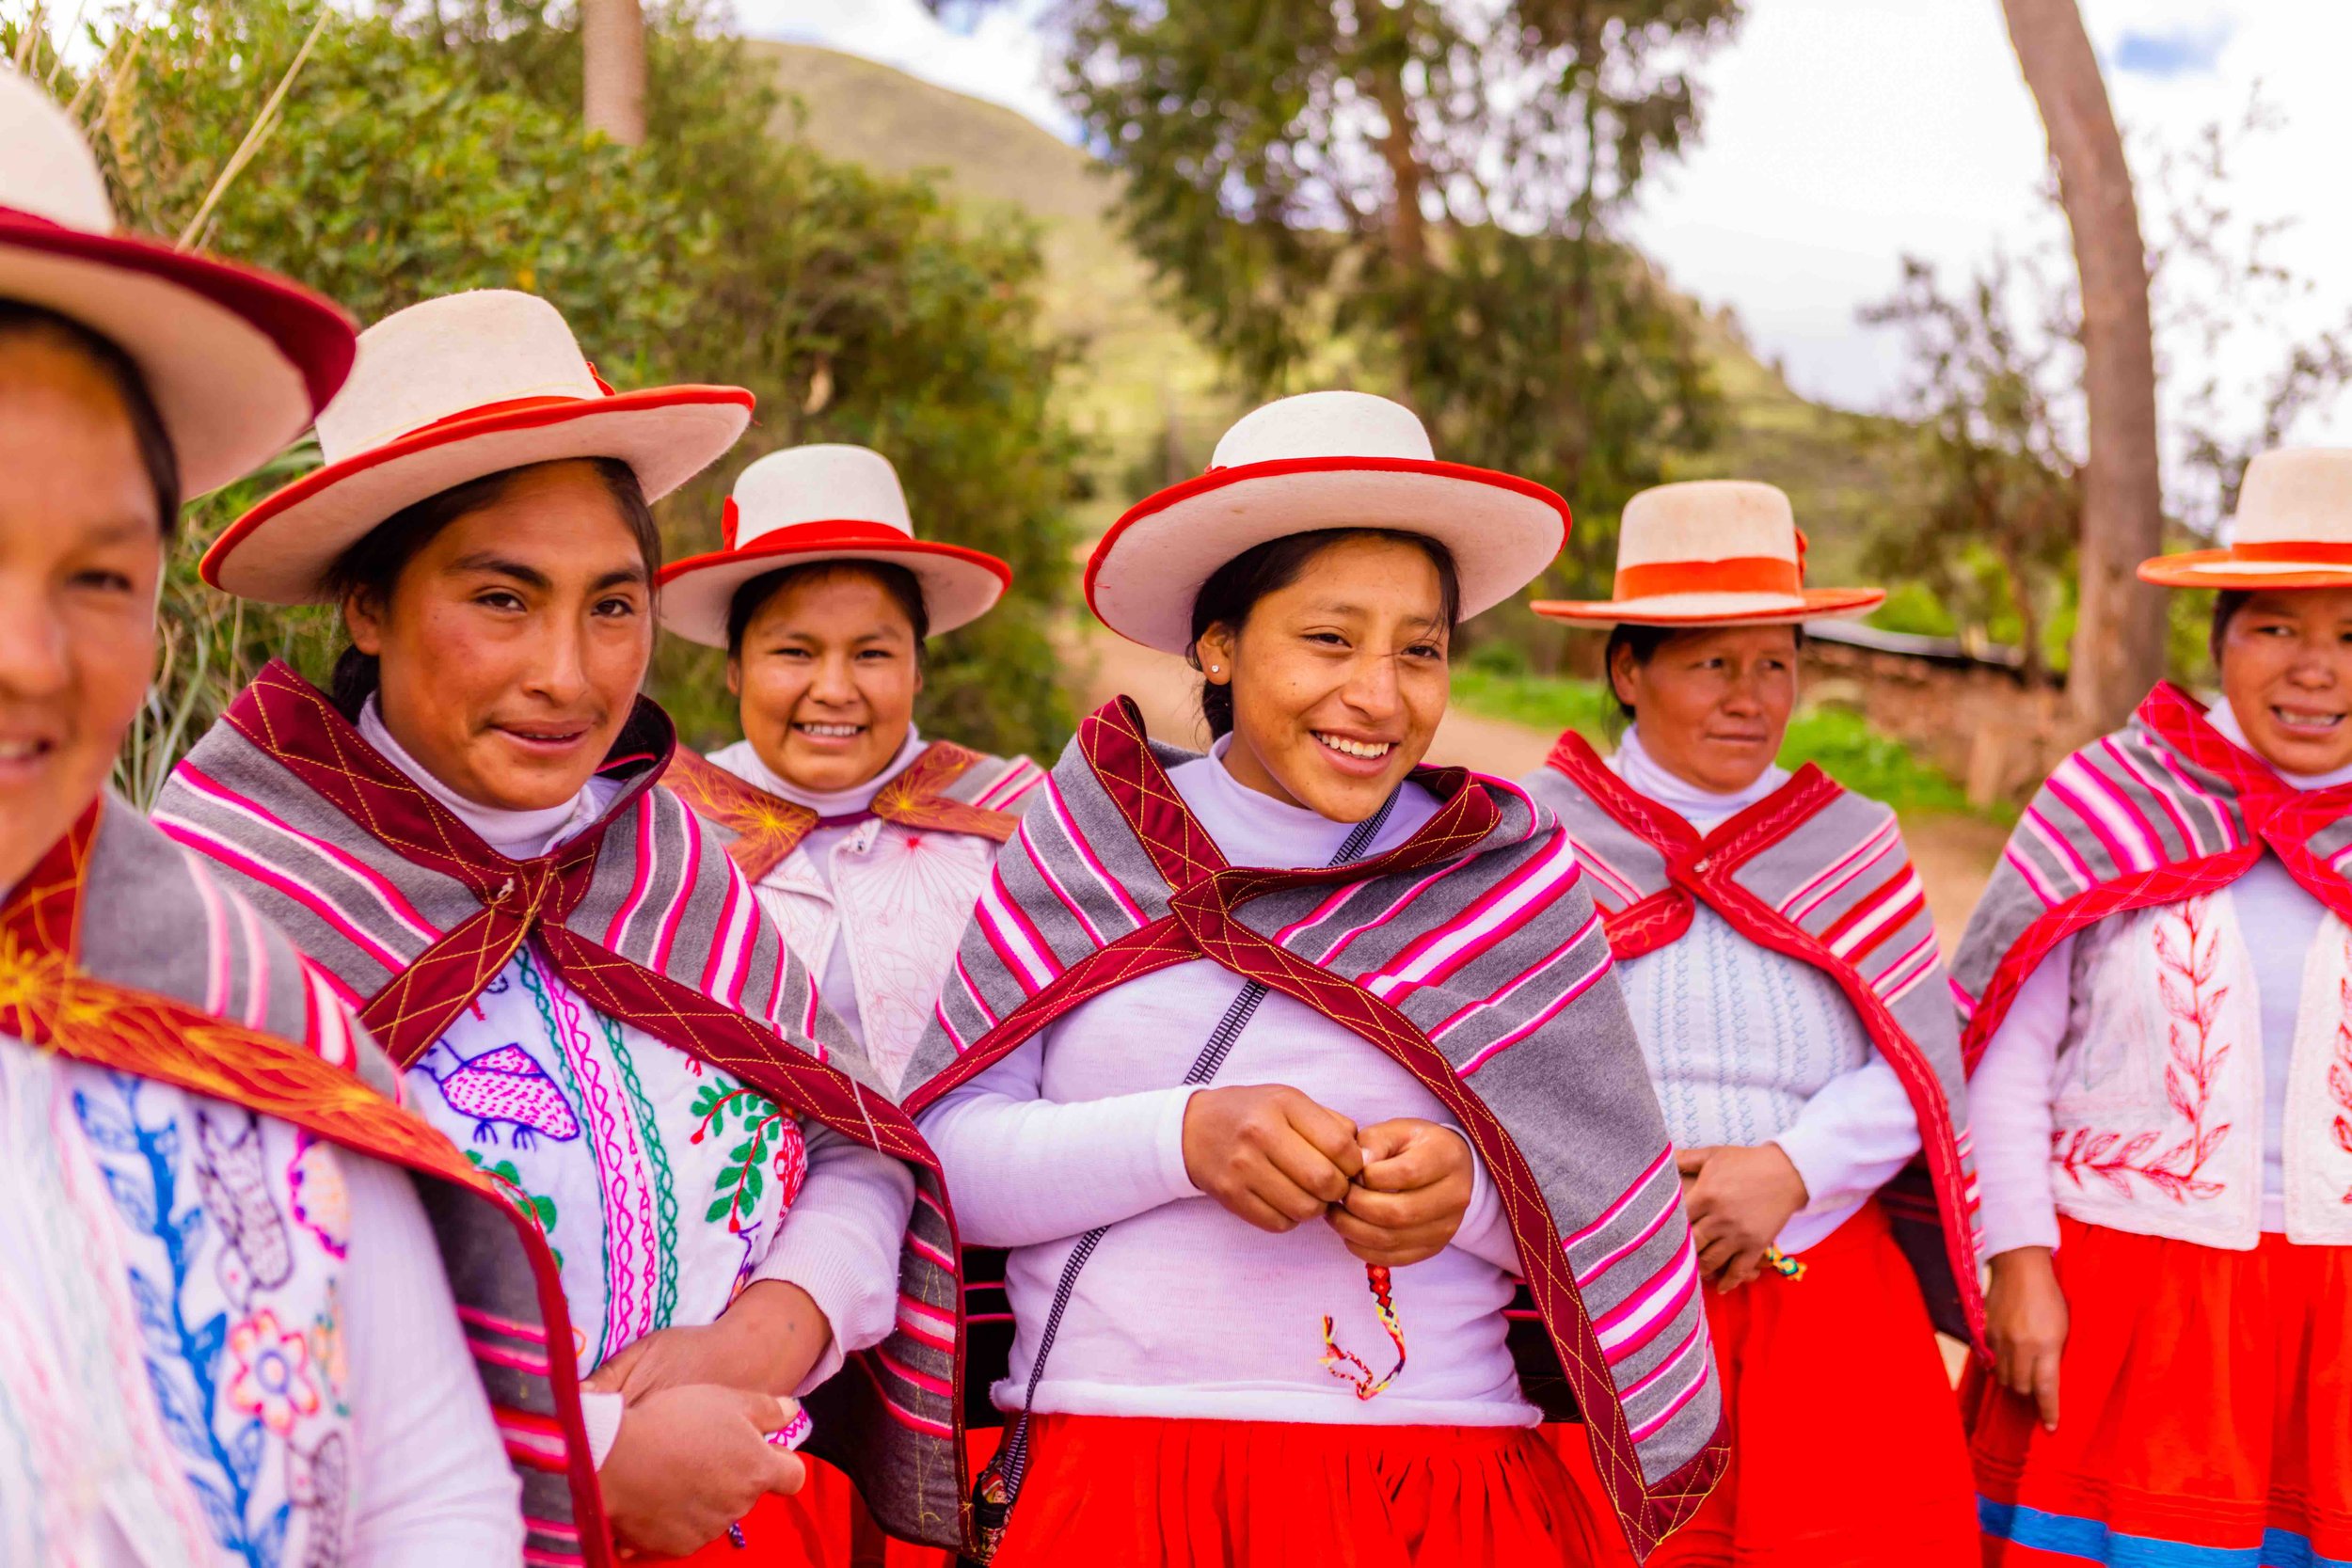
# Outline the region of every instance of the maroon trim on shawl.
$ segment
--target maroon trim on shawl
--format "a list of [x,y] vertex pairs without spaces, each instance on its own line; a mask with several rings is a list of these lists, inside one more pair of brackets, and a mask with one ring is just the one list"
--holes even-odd
[[1401,1013],[1357,984],[1300,958],[1243,924],[1233,912],[1248,900],[1304,887],[1338,885],[1411,870],[1465,851],[1492,832],[1502,816],[1489,793],[1464,768],[1419,769],[1415,775],[1445,802],[1405,844],[1380,857],[1335,867],[1291,870],[1231,867],[1188,811],[1146,741],[1139,709],[1124,697],[1090,717],[1080,729],[1081,751],[1172,890],[1169,913],[1085,957],[1016,1008],[952,1065],[908,1098],[912,1115],[992,1065],[1085,1001],[1159,969],[1201,957],[1298,1000],[1373,1044],[1411,1071],[1466,1128],[1496,1183],[1522,1260],[1538,1259],[1527,1282],[1564,1374],[1600,1441],[1597,1461],[1626,1534],[1640,1557],[1691,1516],[1727,1462],[1728,1444],[1721,1433],[1677,1471],[1653,1484],[1644,1481],[1613,1378],[1566,1263],[1561,1237],[1525,1160],[1495,1117],[1422,1032]]
[[[1975,1350],[1989,1360],[1983,1303],[1964,1189],[1965,1178],[1947,1098],[1931,1064],[1860,973],[1820,940],[1735,879],[1739,870],[1756,855],[1788,837],[1847,792],[1809,763],[1780,787],[1701,835],[1683,817],[1629,787],[1575,732],[1566,732],[1546,762],[1628,831],[1645,839],[1661,856],[1679,914],[1678,925],[1645,913],[1642,929],[1628,934],[1645,945],[1618,947],[1615,925],[1606,921],[1613,949],[1628,958],[1657,950],[1687,931],[1697,901],[1703,901],[1749,941],[1811,966],[1832,979],[1854,1008],[1877,1050],[1896,1072],[1911,1102],[1938,1204],[1945,1246]],[[1655,894],[1628,909],[1644,910],[1665,895]]]
[[546,1376],[565,1446],[565,1472],[585,1568],[610,1568],[613,1560],[598,1480],[580,1408],[578,1369],[568,1348],[572,1332],[559,1271],[536,1218],[521,1212],[429,1123],[317,1054],[316,1040],[292,1041],[219,1018],[172,997],[99,979],[80,972],[83,894],[104,800],[102,795],[0,905],[0,949],[31,967],[30,978],[0,1005],[0,1025],[34,1047],[214,1099],[288,1123],[338,1147],[452,1186],[498,1211],[528,1260],[548,1346]]
[[2299,884],[2337,915],[2352,922],[2352,885],[2307,847],[2310,837],[2352,812],[2352,784],[2304,792],[2288,784],[2261,758],[2231,742],[2212,727],[2204,707],[2168,680],[2153,687],[2134,717],[2185,760],[2220,776],[2232,789],[2248,833],[2247,842],[2216,854],[2181,860],[2102,882],[2049,909],[2028,925],[1998,963],[1963,1028],[1963,1054],[1972,1072],[2027,978],[2059,942],[2113,914],[2182,901],[2226,888],[2246,873],[2268,847]]
[[494,977],[526,939],[535,935],[556,973],[596,1007],[795,1108],[804,1108],[855,1141],[936,1172],[937,1162],[908,1118],[881,1094],[858,1096],[839,1070],[779,1040],[766,1026],[684,984],[599,944],[563,924],[592,885],[606,830],[653,786],[675,744],[668,719],[643,699],[615,747],[619,769],[634,769],[624,791],[591,827],[547,857],[518,863],[499,854],[368,744],[325,696],[284,665],[273,661],[224,718],[387,848],[417,863],[457,879],[485,904],[413,960],[365,1006],[360,1017],[404,1069],[421,1055]]

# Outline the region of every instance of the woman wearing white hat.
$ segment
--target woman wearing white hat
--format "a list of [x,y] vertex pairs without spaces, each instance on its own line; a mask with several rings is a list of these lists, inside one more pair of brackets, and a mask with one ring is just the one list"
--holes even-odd
[[1974,1340],[1979,1332],[1961,1053],[1935,935],[1892,812],[1806,767],[1792,775],[1774,764],[1795,702],[1801,622],[1867,613],[1881,591],[1805,587],[1803,546],[1787,496],[1763,483],[1718,481],[1666,484],[1631,497],[1622,515],[1615,588],[1610,600],[1537,603],[1538,612],[1579,626],[1612,626],[1604,670],[1629,726],[1605,762],[1572,730],[1525,786],[1562,818],[1592,879],[1682,1172],[1729,1407],[1734,1455],[1729,1480],[1660,1556],[1673,1564],[1852,1568],[1899,1560],[1958,1566],[1972,1561],[1977,1539],[1959,1416],[1930,1323]]
[[721,834],[837,1013],[894,1091],[925,1025],[995,850],[1017,827],[1020,808],[1043,773],[1025,757],[1007,761],[918,735],[913,721],[927,638],[970,624],[993,606],[1011,578],[1005,562],[977,551],[914,537],[904,497],[889,461],[861,446],[812,445],[769,454],[743,470],[726,505],[723,549],[670,565],[662,577],[661,622],[673,634],[728,651],[727,677],[746,737],[705,760],[681,751],[668,781]]
[[2160,683],[2128,726],[2061,762],[2027,809],[1964,935],[1954,968],[1973,1011],[1966,1027],[1983,1175],[1990,1324],[1997,1373],[1978,1385],[1973,1443],[1989,1564],[2352,1561],[2352,1363],[2343,1352],[2352,1277],[2352,450],[2297,450],[2258,455],[2247,470],[2230,546],[2150,560],[2139,576],[2163,587],[2217,589],[2209,637],[2222,698],[2210,708]]
[[[674,563],[662,573],[661,623],[676,636],[728,651],[727,688],[738,698],[744,739],[704,759],[681,748],[664,782],[714,828],[834,1010],[893,1093],[925,1028],[997,847],[1010,836],[1041,770],[1025,757],[1008,761],[918,734],[914,723],[927,637],[953,630],[987,612],[1010,580],[1009,567],[985,553],[916,538],[895,469],[878,451],[823,443],[767,454],[742,470],[725,505],[722,550]],[[850,1499],[830,1471],[818,1469],[795,1507],[814,1518],[829,1551],[846,1560],[852,1548]]]
[[387,1097],[392,1074],[321,975],[245,902],[103,787],[122,736],[137,720],[155,663],[155,608],[182,497],[235,480],[293,440],[350,370],[353,328],[332,305],[280,279],[119,233],[79,128],[35,84],[0,66],[0,1561],[27,1564],[516,1563],[523,1547],[516,1488],[483,1387],[524,1407],[552,1397],[547,1378],[469,1354],[460,1313],[494,1314],[525,1333],[563,1321],[561,1297],[532,1288],[545,1243],[445,1139]]
[[[865,1475],[884,1519],[956,1544],[956,1464],[947,1387],[956,1344],[952,1232],[935,1201],[909,1219],[918,1183],[936,1189],[928,1154],[768,922],[744,879],[684,805],[655,784],[674,744],[667,717],[637,693],[652,651],[659,539],[646,506],[725,451],[750,418],[748,392],[692,385],[615,393],[596,376],[557,310],[529,294],[486,290],[413,305],[361,334],[353,379],[317,421],[325,467],[257,504],[207,554],[203,575],[225,591],[271,602],[338,602],[350,636],[329,696],[278,664],[263,672],[174,774],[157,819],[246,886],[339,981],[406,1075],[405,1095],[538,1215],[558,1256],[572,1323],[553,1363],[590,1390],[532,1436],[543,1470],[593,1473],[620,1541],[642,1555],[754,1539],[760,1562],[798,1559],[756,1505],[801,1483],[800,1461],[777,1449],[807,1429],[785,1400],[804,1398],[820,1445]],[[889,1359],[837,1380],[845,1356],[879,1346]],[[551,1524],[533,1549],[579,1552]]]
[[[1005,1248],[1009,1328],[975,1347],[1012,1423],[978,1495],[1006,1565],[1587,1562],[1616,1527],[1645,1549],[1684,1516],[1720,1467],[1719,1407],[1671,1159],[1575,858],[1549,816],[1502,782],[1419,766],[1447,702],[1449,645],[1457,623],[1518,591],[1558,553],[1568,523],[1565,502],[1529,481],[1438,461],[1417,419],[1386,399],[1336,391],[1278,401],[1228,431],[1207,473],[1139,502],[1103,539],[1086,576],[1090,606],[1113,631],[1199,664],[1215,746],[1206,757],[1151,743],[1123,698],[1089,718],[998,859],[907,1082],[975,1243]],[[1611,1492],[1604,1524],[1534,1431],[1541,1406],[1581,1405]]]

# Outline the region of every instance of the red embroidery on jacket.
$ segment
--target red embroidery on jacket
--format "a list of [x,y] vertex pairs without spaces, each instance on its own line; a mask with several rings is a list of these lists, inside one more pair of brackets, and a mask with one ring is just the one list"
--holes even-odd
[[2126,1197],[2132,1193],[2130,1176],[2137,1176],[2178,1202],[2218,1196],[2225,1187],[2200,1175],[2230,1131],[2230,1122],[2207,1125],[2216,1077],[2232,1046],[2214,1040],[2215,1026],[2230,986],[2213,984],[2218,962],[2218,932],[2211,919],[2208,899],[2200,896],[2182,904],[2179,923],[2187,939],[2185,952],[2163,923],[2155,928],[2160,996],[2169,1017],[2165,1087],[2171,1109],[2188,1123],[2188,1135],[2153,1160],[2147,1157],[2162,1137],[2155,1130],[2133,1135],[2079,1128],[2054,1136],[2055,1161],[2080,1187],[2087,1174],[2102,1179]]
[[[2329,1095],[2338,1109],[2332,1123],[2332,1134],[2340,1148],[2352,1154],[2352,1120],[2344,1114],[2352,1111],[2352,977],[2339,982],[2339,1021],[2333,1058],[2326,1077]],[[2352,939],[2345,943],[2346,968],[2352,968]],[[2352,1205],[2352,1189],[2346,1189],[2340,1201]]]

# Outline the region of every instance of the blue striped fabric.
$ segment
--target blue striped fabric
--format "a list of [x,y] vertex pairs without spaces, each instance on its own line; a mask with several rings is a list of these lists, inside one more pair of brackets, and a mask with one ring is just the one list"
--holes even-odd
[[2305,1536],[2277,1528],[2265,1530],[2261,1547],[2211,1547],[2117,1532],[2098,1520],[2049,1513],[2019,1505],[2001,1504],[1980,1497],[1978,1503],[1980,1527],[1987,1535],[2046,1553],[2108,1568],[2352,1568],[2352,1561],[2315,1553]]

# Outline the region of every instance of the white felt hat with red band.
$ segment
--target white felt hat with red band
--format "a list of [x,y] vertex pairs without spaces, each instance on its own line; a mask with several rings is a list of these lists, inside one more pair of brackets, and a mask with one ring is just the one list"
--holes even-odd
[[0,64],[0,300],[36,307],[68,318],[119,347],[136,367],[176,456],[183,495],[198,496],[252,471],[294,439],[342,386],[352,366],[354,324],[333,303],[273,275],[180,252],[119,231],[101,171],[74,121],[39,85]]
[[1089,606],[1104,626],[1143,645],[1181,654],[1191,642],[1191,614],[1200,590],[1219,567],[1258,545],[1302,532],[1374,528],[1425,535],[1445,545],[1455,562],[1465,619],[1519,593],[1558,556],[1570,528],[1567,502],[1546,487],[1517,476],[1437,460],[1420,419],[1391,400],[1359,392],[1327,391],[1284,398],[1246,415],[1219,440],[1207,473],[1161,491],[1132,507],[1106,533],[1090,558],[1084,581]]
[[484,290],[434,298],[393,313],[361,334],[351,381],[315,421],[325,466],[262,500],[223,533],[202,561],[204,580],[231,594],[270,603],[313,602],[326,596],[326,574],[344,550],[398,512],[449,489],[510,468],[568,459],[615,459],[630,467],[649,502],[675,489],[732,448],[751,419],[754,396],[742,388],[686,385],[616,393],[596,374],[560,312],[548,302],[519,291]]
[[847,444],[812,444],[770,453],[748,466],[738,478],[726,504],[722,550],[677,562],[661,574],[660,613],[664,628],[696,642],[724,647],[730,606],[738,590],[755,578],[790,566],[825,562],[876,561],[904,566],[920,583],[931,635],[941,634],[974,621],[993,606],[1012,579],[1009,564],[981,551],[915,538],[904,495],[892,465],[876,451]]
[[1531,607],[1541,615],[1570,622],[1702,626],[1782,624],[1865,615],[1884,601],[1883,589],[1804,587],[1804,538],[1795,526],[1791,503],[1778,487],[1756,482],[1723,480],[1677,483],[1641,491],[1628,500],[1621,515],[1616,572],[1611,599],[1598,601],[1538,601]]
[[2246,470],[2227,547],[2163,555],[2141,563],[2137,574],[2151,584],[2179,588],[2276,590],[2352,586],[2352,449],[2281,449],[2256,455]]

